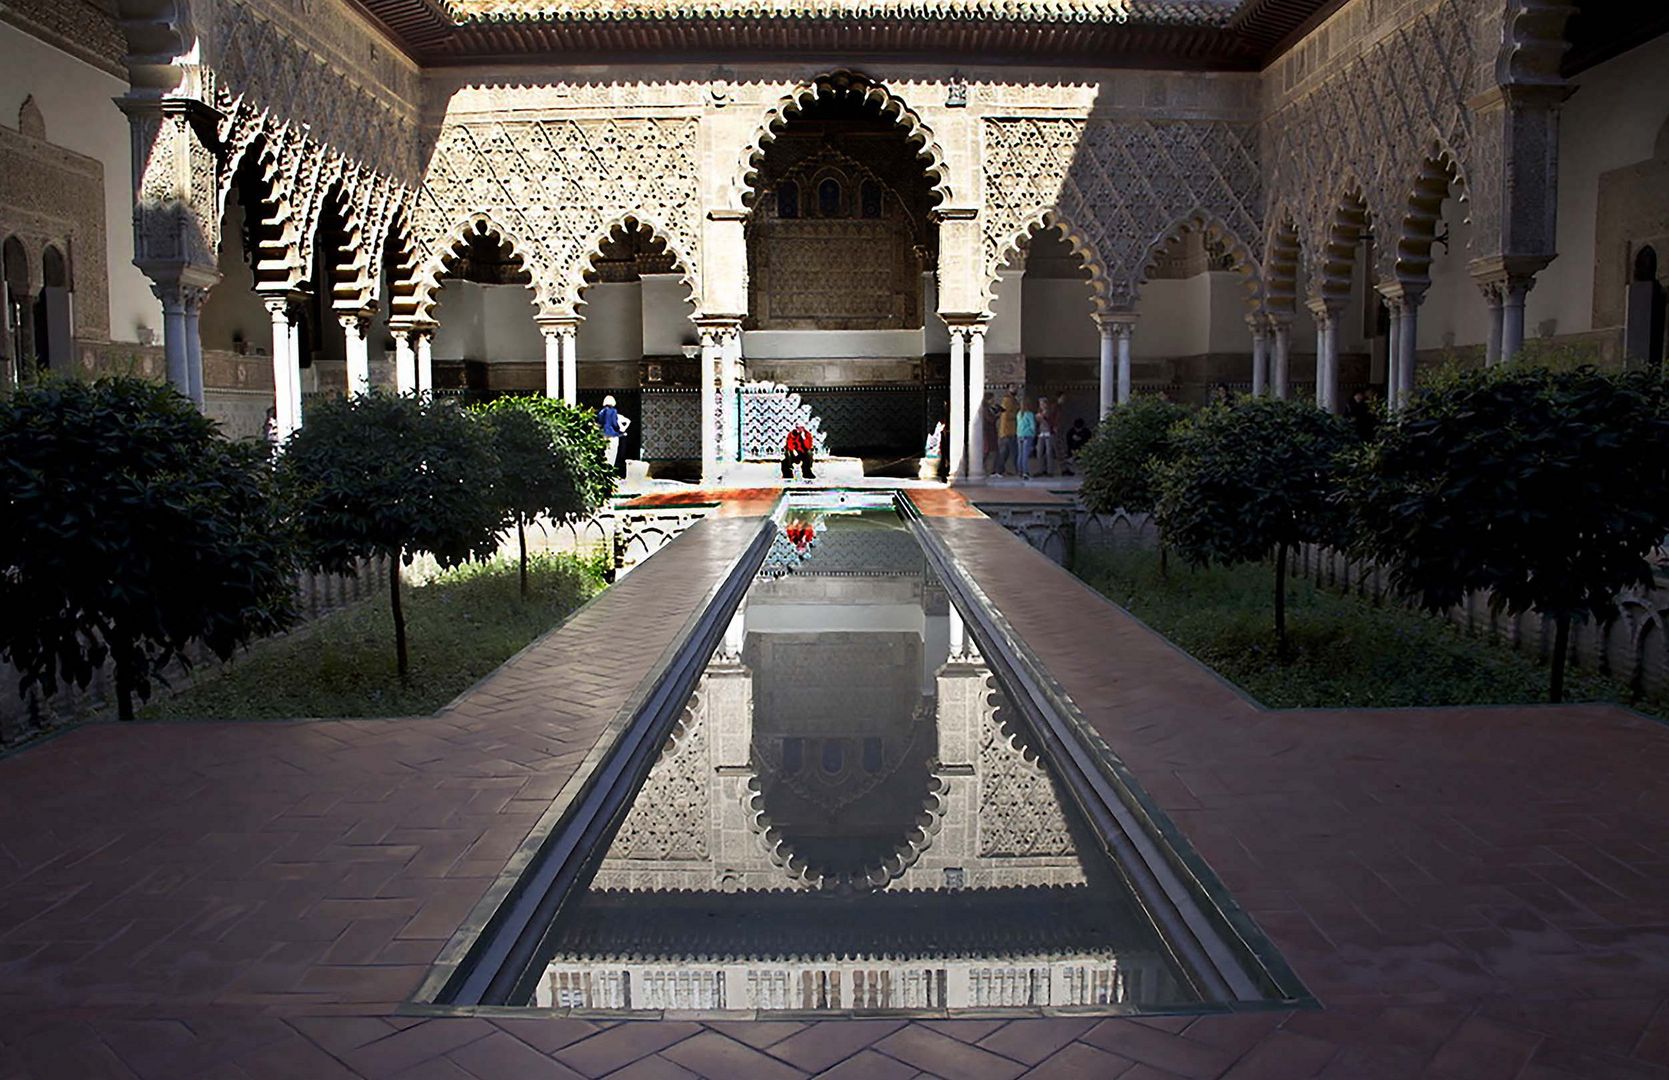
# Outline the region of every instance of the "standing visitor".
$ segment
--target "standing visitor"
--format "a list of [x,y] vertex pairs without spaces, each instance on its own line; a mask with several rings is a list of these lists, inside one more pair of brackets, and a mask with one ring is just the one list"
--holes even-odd
[[982,436],[981,459],[978,463],[980,471],[989,473],[997,457],[999,449],[998,428],[998,412],[990,390],[985,390],[978,408],[977,420]]
[[800,465],[802,476],[805,480],[815,479],[813,472],[813,463],[814,439],[811,432],[802,424],[797,424],[786,436],[782,464],[782,475],[784,480],[793,480],[793,469],[796,462]]
[[1018,417],[1020,406],[1012,390],[1006,391],[1001,403],[1000,413],[997,419],[998,435],[998,455],[994,475],[1005,476],[1016,455],[1016,438]]
[[1017,432],[1019,444],[1019,473],[1022,479],[1031,479],[1031,461],[1037,442],[1037,413],[1022,405],[1017,420]]
[[1347,417],[1359,439],[1365,442],[1371,441],[1376,434],[1377,422],[1377,413],[1364,390],[1357,390],[1353,395],[1347,407]]
[[1066,435],[1065,472],[1069,475],[1075,475],[1072,467],[1076,462],[1078,454],[1091,438],[1092,432],[1082,417],[1078,417]]
[[1056,412],[1054,404],[1046,395],[1038,398],[1037,417],[1037,458],[1041,472],[1050,476],[1054,473]]
[[603,400],[602,408],[598,412],[597,417],[605,442],[605,459],[617,476],[624,476],[620,460],[620,450],[621,440],[631,421],[618,413],[615,397],[608,395]]

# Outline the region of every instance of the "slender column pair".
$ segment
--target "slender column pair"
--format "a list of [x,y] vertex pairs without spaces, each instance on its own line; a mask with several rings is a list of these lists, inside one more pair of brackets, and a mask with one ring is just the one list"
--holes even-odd
[[1135,315],[1128,313],[1100,316],[1101,337],[1100,360],[1100,401],[1103,416],[1114,406],[1128,403],[1132,393],[1132,347],[1135,324]]
[[548,398],[559,399],[570,405],[577,404],[577,340],[578,318],[571,316],[545,316],[536,320],[544,337],[545,379],[545,394]]
[[1270,316],[1272,347],[1269,394],[1277,400],[1286,400],[1290,391],[1290,374],[1291,312],[1278,312]]
[[366,313],[357,313],[339,316],[339,320],[344,332],[345,344],[347,393],[351,396],[358,396],[371,390],[369,362],[369,335],[373,319]]
[[204,403],[203,365],[200,327],[200,312],[210,288],[174,282],[153,284],[153,292],[161,302],[164,315],[164,349],[168,382],[201,409]]
[[1337,300],[1323,299],[1310,302],[1309,307],[1315,317],[1317,329],[1317,353],[1315,386],[1317,407],[1336,414],[1339,410],[1338,389],[1340,320],[1343,304]]
[[1511,362],[1522,349],[1525,341],[1525,308],[1528,294],[1536,282],[1532,274],[1512,274],[1504,272],[1479,279],[1479,285],[1489,309],[1489,330],[1486,349],[1486,367]]
[[433,325],[407,325],[392,328],[395,340],[395,362],[396,390],[400,393],[433,392],[432,359]]
[[1266,316],[1260,313],[1248,317],[1247,321],[1252,337],[1252,353],[1251,396],[1256,397],[1264,397],[1268,390],[1269,374],[1269,326]]

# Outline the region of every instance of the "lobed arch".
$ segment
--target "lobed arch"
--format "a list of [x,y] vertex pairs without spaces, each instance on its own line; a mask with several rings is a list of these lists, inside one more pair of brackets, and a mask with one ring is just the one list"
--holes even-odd
[[1375,224],[1365,185],[1351,176],[1343,186],[1341,195],[1326,218],[1314,249],[1317,254],[1311,272],[1312,296],[1333,305],[1348,302],[1355,273],[1356,251],[1361,242],[1373,236]]
[[215,204],[216,234],[224,221],[232,193],[242,177],[248,188],[240,193],[254,288],[261,293],[280,295],[293,291],[303,278],[304,270],[293,203],[281,169],[280,154],[263,131],[256,130],[228,153],[219,181]]
[[540,285],[545,278],[540,267],[530,260],[528,253],[539,249],[519,234],[503,225],[488,212],[479,211],[466,214],[443,233],[431,256],[416,269],[411,306],[411,322],[433,324],[441,273],[466,249],[471,234],[496,237],[507,246],[519,264],[532,278],[533,305],[540,311],[555,308],[548,288]]
[[651,214],[633,211],[619,214],[607,220],[584,249],[585,255],[564,280],[556,307],[564,313],[572,313],[587,302],[582,295],[591,283],[585,279],[602,253],[602,247],[616,232],[627,235],[642,230],[671,254],[680,276],[680,283],[687,291],[686,300],[699,306],[699,285],[692,260],[670,231]]
[[1268,234],[1265,246],[1262,301],[1266,312],[1279,312],[1291,315],[1296,313],[1300,292],[1300,279],[1303,271],[1304,255],[1297,219],[1288,206],[1277,206],[1270,218],[1275,224]]
[[1111,276],[1105,262],[1097,251],[1086,231],[1078,228],[1056,208],[1033,213],[1009,240],[997,246],[981,289],[986,315],[990,316],[998,272],[1016,259],[1023,257],[1033,236],[1051,230],[1059,231],[1071,249],[1080,258],[1090,275],[1089,285],[1094,315],[1103,315],[1114,309],[1114,290]]
[[892,851],[857,874],[827,875],[811,865],[795,851],[792,841],[772,823],[766,810],[763,788],[757,772],[749,776],[742,794],[744,809],[750,827],[772,863],[781,870],[794,887],[821,891],[872,891],[884,888],[918,861],[940,831],[948,806],[945,796],[949,786],[938,771],[929,774],[921,806],[912,827],[899,838]]
[[[1395,246],[1394,278],[1403,285],[1423,291],[1429,286],[1432,251],[1442,219],[1442,204],[1451,197],[1470,207],[1470,194],[1463,169],[1457,156],[1441,142],[1436,142],[1423,160],[1405,201],[1400,235]],[[1463,220],[1470,221],[1469,213]]]
[[953,200],[944,154],[934,134],[917,113],[879,81],[866,74],[839,68],[801,83],[767,110],[742,156],[733,187],[737,205],[747,207],[754,203],[761,164],[769,144],[807,105],[826,96],[859,93],[866,103],[877,104],[883,118],[902,129],[907,140],[916,150],[939,206],[949,205]]
[[[330,311],[339,316],[358,315],[368,306],[371,291],[366,278],[371,260],[365,248],[362,216],[356,200],[350,197],[346,178],[338,178],[323,195],[308,229],[311,244],[318,244],[320,231],[329,223],[337,226],[341,240],[332,260],[323,268],[324,280],[311,282],[314,288],[322,292],[328,290]],[[307,273],[313,274],[315,267],[310,257],[307,261]]]
[[1164,250],[1187,235],[1196,234],[1216,239],[1227,247],[1245,283],[1248,307],[1255,309],[1261,302],[1262,282],[1261,268],[1250,246],[1215,215],[1205,210],[1195,210],[1178,219],[1149,242],[1136,267],[1131,292],[1133,297],[1137,297],[1157,267],[1157,260]]
[[[419,262],[414,243],[409,198],[402,193],[392,201],[376,234],[376,263],[371,278],[372,285],[371,304],[385,310],[389,321],[394,324],[408,324],[415,318],[417,303]],[[384,271],[387,276],[388,294],[382,295]]]

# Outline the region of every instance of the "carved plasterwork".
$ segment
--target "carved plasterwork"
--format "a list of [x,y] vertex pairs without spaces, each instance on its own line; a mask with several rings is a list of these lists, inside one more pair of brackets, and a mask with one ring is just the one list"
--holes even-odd
[[42,285],[41,265],[44,249],[50,244],[72,260],[74,335],[79,339],[108,337],[109,317],[104,177],[101,162],[0,126],[0,238],[16,237],[24,246],[29,268],[27,291],[33,295]]
[[[1269,188],[1293,217],[1303,251],[1322,252],[1334,241],[1341,208],[1359,204],[1375,228],[1388,231],[1374,247],[1381,281],[1394,277],[1398,233],[1426,162],[1439,157],[1454,163],[1457,178],[1465,183],[1475,171],[1498,171],[1498,164],[1476,160],[1473,115],[1468,103],[1475,60],[1471,0],[1436,0],[1395,27],[1384,28],[1316,87],[1275,106],[1262,126],[1263,157],[1269,173]],[[1341,288],[1326,259],[1312,259],[1301,290],[1313,296]],[[1492,211],[1487,198],[1474,198],[1471,211],[1475,225]],[[1348,269],[1342,287],[1348,290]]]
[[455,237],[473,220],[487,220],[523,259],[542,309],[571,312],[579,302],[591,258],[614,229],[640,224],[671,250],[693,291],[698,270],[694,260],[702,219],[698,189],[700,156],[698,123],[692,119],[576,119],[546,118],[450,123],[441,130],[431,162],[413,201],[412,230],[420,264],[420,308],[428,304]]
[[705,682],[692,697],[609,849],[610,860],[705,861],[709,854],[710,811],[709,792],[713,769],[708,755]]
[[985,857],[1069,856],[1076,850],[1065,816],[1047,769],[999,701],[1000,696],[993,684],[986,693],[982,709],[979,758],[978,855]]
[[1255,128],[1221,121],[1171,122],[1054,118],[988,118],[984,124],[984,209],[982,227],[985,296],[988,305],[999,268],[1014,258],[1030,233],[1045,225],[1058,225],[1089,268],[1099,311],[1132,306],[1151,260],[1182,227],[1212,232],[1250,266],[1253,246],[1262,231],[1262,184]]

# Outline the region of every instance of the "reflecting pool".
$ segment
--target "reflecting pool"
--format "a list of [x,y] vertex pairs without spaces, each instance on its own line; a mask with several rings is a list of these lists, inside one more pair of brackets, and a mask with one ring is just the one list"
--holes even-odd
[[798,1011],[1077,1007],[1139,1010],[1197,1003],[1199,997],[1100,842],[1034,749],[1025,723],[983,660],[906,524],[891,510],[830,510],[790,511],[761,570],[585,889],[564,906],[548,938],[533,1004],[601,1010]]

